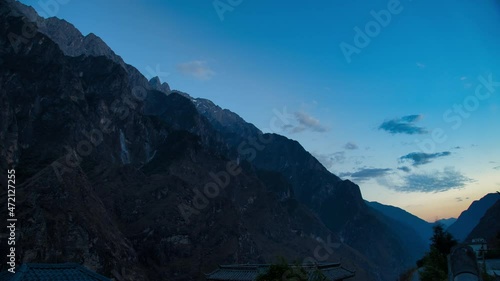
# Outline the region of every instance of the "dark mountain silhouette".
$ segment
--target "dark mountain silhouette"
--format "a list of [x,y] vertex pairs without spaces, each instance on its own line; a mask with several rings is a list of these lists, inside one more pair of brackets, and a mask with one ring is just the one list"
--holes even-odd
[[493,242],[500,241],[500,200],[497,200],[495,204],[487,210],[484,216],[480,220],[478,224],[474,227],[465,240],[467,242],[469,242],[476,238],[484,238],[488,242],[496,248],[498,246]]
[[430,224],[424,221],[427,225],[423,224],[421,219],[399,208],[381,204],[377,202],[367,202],[368,206],[373,209],[373,211],[377,218],[388,226],[397,236],[401,244],[410,246],[411,257],[415,262],[422,257],[428,248],[430,235],[429,235],[427,227],[430,227]]
[[[356,184],[333,175],[297,142],[276,134],[265,134],[232,112],[203,99],[194,99],[187,94],[172,90],[157,78],[148,80],[114,53],[100,38],[92,34],[84,36],[71,24],[57,18],[41,19],[32,9],[12,0],[0,0],[0,100],[2,119],[0,125],[1,178],[9,167],[16,167],[18,208],[18,219],[24,223],[19,229],[18,255],[23,262],[77,262],[116,280],[202,280],[203,274],[212,270],[220,263],[270,263],[278,254],[291,259],[313,258],[319,262],[339,260],[356,270],[356,280],[392,280],[414,263],[414,249],[403,240],[389,218],[366,205]],[[34,31],[27,36],[22,31],[34,24]],[[2,189],[0,199],[6,201],[6,190]],[[326,246],[326,253],[315,249]]]
[[446,229],[455,222],[456,222],[457,218],[447,218],[445,219],[440,219],[435,222],[435,224],[438,223],[443,225],[445,229]]
[[[6,1],[0,1],[0,45],[0,73],[2,120],[0,131],[3,174],[7,167],[17,167],[17,218],[24,222],[17,232],[19,240],[17,255],[24,262],[77,262],[117,280],[199,280],[219,263],[259,263],[272,261],[277,254],[293,259],[314,257],[314,249],[330,242],[327,260],[336,262],[342,258],[346,264],[357,267],[359,278],[373,279],[377,268],[348,245],[340,243],[338,235],[329,230],[310,210],[292,198],[283,198],[265,186],[251,165],[240,166],[241,172],[211,201],[204,197],[201,207],[193,202],[199,199],[193,189],[203,192],[204,185],[214,181],[210,172],[226,171],[229,159],[224,156],[226,146],[205,118],[199,114],[190,99],[178,94],[167,95],[150,88],[142,89],[148,94],[145,100],[138,99],[133,90],[127,70],[105,56],[66,56],[55,42],[40,32],[13,48],[8,34],[20,34],[28,19],[15,13]],[[179,210],[181,206],[190,206],[195,212],[186,219]],[[157,112],[151,109],[155,102],[163,102],[162,110]],[[1,199],[6,200],[6,191],[2,188]]]
[[368,206],[380,212],[386,216],[396,221],[412,228],[414,232],[418,234],[420,240],[426,243],[426,245],[430,243],[430,238],[433,232],[432,227],[434,225],[400,208],[394,206],[386,205],[376,202],[367,202]]
[[358,186],[350,181],[341,179],[331,173],[297,142],[276,134],[262,134],[263,139],[273,139],[269,143],[261,142],[254,146],[249,144],[257,142],[260,131],[231,111],[222,109],[208,100],[196,99],[195,103],[200,113],[204,115],[225,139],[232,149],[233,155],[240,157],[241,161],[246,160],[262,170],[279,173],[291,184],[293,193],[298,200],[316,212],[323,222],[333,231],[338,233],[344,241],[377,263],[384,268],[391,268],[395,271],[399,271],[414,264],[415,258],[420,252],[420,248],[416,254],[413,246],[402,242],[398,234],[388,225],[380,220],[380,216],[373,213],[363,200]]
[[449,226],[447,230],[459,241],[464,241],[469,234],[480,221],[485,214],[487,210],[495,204],[500,198],[500,194],[496,193],[491,193],[486,195],[479,200],[473,201],[469,208],[461,213],[456,222]]

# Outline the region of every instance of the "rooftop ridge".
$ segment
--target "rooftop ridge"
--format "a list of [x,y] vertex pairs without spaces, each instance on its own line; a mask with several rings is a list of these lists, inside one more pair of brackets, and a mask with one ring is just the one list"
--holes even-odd
[[[232,264],[228,265],[219,265],[219,267],[210,273],[204,274],[207,280],[215,280],[219,281],[223,280],[227,281],[231,280],[246,281],[254,281],[260,274],[264,274],[272,264]],[[295,268],[301,268],[306,271],[310,280],[318,269],[320,271],[326,276],[327,280],[343,280],[355,276],[355,272],[342,267],[340,262],[333,263],[295,264],[288,264],[288,266]]]
[[[265,267],[269,267],[273,264],[230,264],[228,265],[219,265],[219,268],[230,269],[237,269],[242,268],[240,269],[256,268]],[[305,264],[298,264],[300,265],[292,264],[287,264],[292,267],[313,268],[321,268],[340,267],[340,263],[336,262],[338,263],[325,263]]]
[[[40,270],[50,272],[53,274],[59,270],[70,270],[74,272],[80,272],[83,276],[87,276],[86,280],[95,280],[110,281],[110,279],[97,273],[92,271],[81,264],[75,263],[24,263],[18,266],[15,274],[8,273],[4,272],[0,273],[0,280],[18,281],[25,280],[30,273],[31,270],[40,271]],[[44,275],[43,279],[39,280],[47,280],[48,277]],[[61,280],[59,276],[57,280]],[[8,275],[7,279],[4,278]]]

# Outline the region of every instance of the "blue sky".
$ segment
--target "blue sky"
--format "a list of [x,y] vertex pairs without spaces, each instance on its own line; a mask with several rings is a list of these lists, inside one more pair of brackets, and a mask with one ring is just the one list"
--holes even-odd
[[[66,19],[86,34],[92,32],[103,38],[114,51],[149,77],[156,74],[173,88],[186,92],[193,96],[211,99],[222,107],[230,109],[265,131],[273,131],[297,140],[332,172],[359,184],[365,199],[401,207],[427,220],[456,216],[474,200],[500,189],[500,133],[499,126],[500,84],[500,39],[498,28],[500,24],[500,3],[493,0],[476,1],[384,0],[365,1],[355,0],[315,1],[311,3],[300,1],[224,0],[217,1],[173,0],[128,1],[22,0],[46,16],[55,16]],[[277,112],[286,117],[283,122],[274,123]],[[47,10],[45,3],[58,3]]]

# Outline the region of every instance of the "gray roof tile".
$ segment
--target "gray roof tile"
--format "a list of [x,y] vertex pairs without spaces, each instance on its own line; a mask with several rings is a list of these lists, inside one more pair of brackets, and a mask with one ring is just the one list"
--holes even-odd
[[112,280],[91,271],[81,265],[73,263],[53,264],[42,264],[28,263],[22,265],[16,269],[16,273],[4,272],[0,274],[0,281],[110,281]]
[[[228,281],[254,281],[259,274],[266,272],[270,265],[268,264],[257,264],[253,265],[249,264],[250,265],[222,265],[213,272],[206,275],[207,280]],[[333,263],[329,264],[309,265],[300,266],[307,271],[310,279],[312,279],[314,271],[318,269],[324,274],[328,281],[341,280],[354,276],[354,272],[348,270],[342,267],[337,263]]]

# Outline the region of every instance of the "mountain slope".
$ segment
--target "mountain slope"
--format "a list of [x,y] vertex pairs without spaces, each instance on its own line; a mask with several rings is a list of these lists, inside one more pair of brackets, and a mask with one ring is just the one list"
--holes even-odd
[[435,222],[436,223],[442,224],[446,230],[450,225],[451,225],[456,222],[457,218],[449,218],[445,219],[440,219]]
[[415,262],[419,260],[425,253],[428,248],[428,239],[423,239],[417,232],[415,228],[411,225],[405,222],[386,215],[376,207],[371,207],[369,203],[370,207],[375,216],[388,227],[391,231],[397,235],[397,238],[400,244],[405,245],[409,247],[410,258]]
[[491,193],[486,195],[479,200],[474,201],[467,210],[463,211],[454,223],[448,227],[447,231],[451,233],[458,241],[464,241],[468,235],[480,221],[481,218],[485,215],[486,211],[496,203],[500,198],[500,194],[496,193]]
[[[217,109],[208,109],[204,103],[203,113],[214,126],[229,143],[233,145],[232,149],[237,152],[235,157],[248,162],[262,170],[281,174],[289,183],[292,187],[294,196],[301,202],[313,210],[321,219],[329,229],[340,235],[344,242],[376,262],[379,267],[384,279],[391,279],[396,277],[403,271],[414,264],[414,255],[410,246],[401,242],[397,234],[371,212],[363,201],[359,187],[348,180],[344,181],[331,173],[297,142],[276,134],[262,134],[253,132],[252,125],[242,121],[234,113]],[[220,119],[233,121],[232,126],[220,126]],[[367,238],[366,233],[371,233]]]
[[[403,268],[412,262],[402,262],[396,267],[394,265],[408,256],[408,251],[404,250],[405,246],[395,241],[397,236],[369,212],[363,202],[358,187],[349,181],[344,182],[330,173],[313,157],[299,145],[292,141],[278,135],[273,143],[272,148],[257,154],[258,159],[250,161],[252,165],[261,170],[279,173],[288,180],[298,201],[313,209],[332,231],[339,233],[346,237],[346,241],[359,250],[368,254],[381,265],[382,271],[395,276],[399,274],[394,268]],[[233,159],[240,157],[245,161],[254,154],[251,150],[259,150],[261,146],[257,144],[255,148],[250,147],[256,139],[274,136],[264,135],[254,126],[246,122],[237,115],[227,110],[221,109],[209,101],[201,99],[191,99],[199,112],[206,118],[228,146],[227,152],[219,137],[214,136],[209,140],[205,139],[205,144],[218,142],[217,153],[226,154]],[[27,17],[40,23],[40,31],[56,42],[64,53],[69,56],[104,56],[124,67],[123,61],[98,38],[91,34],[84,36],[69,23],[55,19],[50,19],[50,24],[33,15]],[[149,91],[148,96],[144,108],[148,113],[156,116],[165,110],[161,106],[166,102],[164,96],[150,91],[154,89],[169,94],[167,85],[160,86],[157,80],[148,81],[144,79],[136,69],[126,64],[124,68],[129,78],[129,84],[134,87],[138,86]],[[282,164],[270,158],[279,157],[282,152],[281,146],[289,148],[293,156],[298,155],[299,157],[277,160],[291,163],[299,161],[303,161],[294,168],[290,167],[283,169]],[[370,222],[374,234],[372,243],[367,243],[365,238],[356,233],[362,229],[366,228],[365,222]],[[198,134],[203,138],[207,138],[207,134],[201,132],[208,126],[200,126],[198,132],[192,128],[190,132]],[[383,254],[387,257],[380,259],[379,252],[387,252],[395,248],[399,250],[388,254]],[[64,30],[71,35],[66,38],[62,37],[59,30]],[[168,120],[169,116],[159,116],[164,120]],[[92,44],[80,44],[83,42],[95,42]],[[190,98],[185,93],[180,95]],[[380,249],[369,249],[376,246]],[[270,157],[264,158],[265,154]]]
[[376,202],[367,202],[368,206],[369,206],[380,212],[386,216],[393,219],[398,222],[410,227],[418,234],[421,240],[428,244],[432,235],[432,224],[428,222],[423,220],[416,216],[404,210],[394,206],[386,205]]
[[13,15],[26,17],[27,21],[32,22],[36,25],[36,31],[45,35],[57,44],[62,52],[67,56],[73,57],[84,56],[95,56],[93,57],[103,56],[122,66],[128,74],[129,81],[133,88],[138,86],[142,89],[151,90],[151,89],[161,91],[167,94],[171,91],[167,83],[160,83],[159,78],[155,77],[149,81],[134,67],[125,63],[122,58],[115,53],[100,37],[92,33],[84,36],[74,25],[62,19],[54,17],[46,19],[40,17],[32,7],[24,5],[18,1],[10,0],[5,1],[10,4],[12,16]]
[[472,230],[467,236],[466,240],[464,241],[469,242],[476,238],[483,238],[491,244],[495,246],[494,241],[500,241],[500,200],[497,200],[495,204],[486,211],[485,215],[481,218],[479,222]]
[[[9,41],[9,33],[21,34],[28,20],[13,12],[7,1],[0,0],[0,102],[3,120],[0,127],[2,180],[7,167],[15,167],[18,184],[18,219],[23,222],[18,231],[20,242],[17,248],[21,262],[77,262],[117,280],[203,280],[203,273],[213,270],[218,263],[270,262],[279,254],[291,259],[316,258],[315,250],[327,242],[336,246],[321,261],[341,261],[357,268],[357,280],[374,280],[379,269],[358,252],[344,243],[305,205],[276,191],[287,190],[286,183],[278,181],[271,184],[265,173],[250,165],[239,165],[240,171],[217,195],[204,200],[197,197],[214,178],[210,174],[226,171],[229,160],[217,132],[186,97],[176,94],[167,95],[147,87],[145,101],[134,95],[134,84],[127,69],[105,56],[67,56],[52,39],[39,32],[15,49]],[[145,113],[150,98],[164,103],[165,110]],[[196,211],[187,218],[179,210],[183,205]],[[5,201],[6,191],[2,189],[0,198]],[[0,213],[4,218],[6,209],[1,209]],[[0,266],[5,267],[5,256]],[[6,244],[1,244],[2,253]]]
[[15,8],[11,10],[17,13],[18,16],[26,16],[28,21],[36,24],[37,31],[47,36],[57,43],[62,52],[67,55],[74,57],[82,55],[87,56],[104,56],[119,64],[125,68],[125,64],[122,58],[115,54],[104,41],[93,33],[83,36],[79,30],[75,28],[72,24],[64,20],[53,17],[46,19],[40,17],[32,7],[23,4],[17,1],[7,1]]

